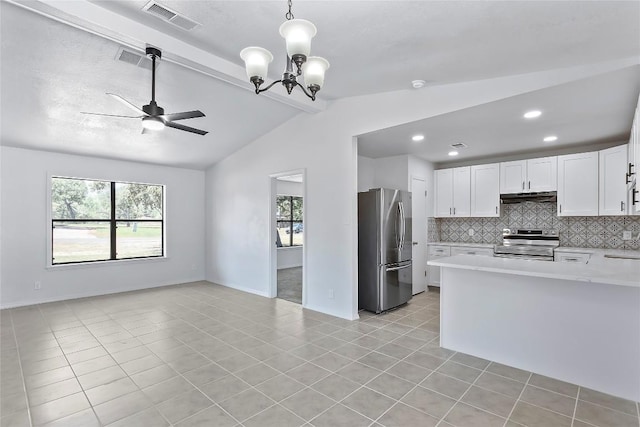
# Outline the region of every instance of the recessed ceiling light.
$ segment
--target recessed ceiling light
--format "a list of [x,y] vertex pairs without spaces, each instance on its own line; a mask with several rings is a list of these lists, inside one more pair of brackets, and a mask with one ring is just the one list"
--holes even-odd
[[456,156],[460,153],[457,151],[453,150],[447,153],[449,154],[447,155],[452,156]]
[[420,134],[415,134],[417,135],[412,136],[412,140],[416,142],[424,140],[424,135]]
[[419,89],[425,86],[426,85],[426,81],[424,80],[414,80],[410,83],[412,83],[412,87],[415,89]]
[[541,111],[537,110],[531,110],[533,111],[529,111],[524,114],[524,118],[530,119],[539,117],[542,114]]
[[553,142],[557,140],[558,138],[557,136],[551,135],[553,136],[548,136],[543,139],[544,142]]

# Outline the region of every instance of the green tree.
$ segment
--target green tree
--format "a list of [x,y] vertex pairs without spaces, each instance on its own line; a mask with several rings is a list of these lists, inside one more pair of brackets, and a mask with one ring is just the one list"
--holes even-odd
[[87,185],[84,181],[71,179],[59,178],[52,178],[52,213],[56,219],[76,219],[79,215],[80,211],[83,206],[88,193]]
[[162,218],[162,197],[163,195],[162,186],[139,184],[117,184],[116,191],[116,214],[118,218],[129,219],[139,219],[143,218],[152,219],[158,219]]

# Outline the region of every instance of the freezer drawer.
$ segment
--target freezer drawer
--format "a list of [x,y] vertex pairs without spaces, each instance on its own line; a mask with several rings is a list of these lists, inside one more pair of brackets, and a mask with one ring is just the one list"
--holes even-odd
[[380,288],[381,294],[380,303],[379,312],[388,310],[403,304],[412,299],[412,261],[402,263],[383,265],[380,270],[381,284]]

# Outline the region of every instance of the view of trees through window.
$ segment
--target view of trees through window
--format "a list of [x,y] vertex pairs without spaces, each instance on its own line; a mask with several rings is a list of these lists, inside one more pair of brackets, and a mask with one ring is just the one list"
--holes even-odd
[[52,221],[52,264],[59,264],[163,256],[163,187],[159,185],[140,184],[55,177],[51,181]]
[[299,246],[303,244],[304,229],[303,226],[303,198],[296,196],[288,196],[280,195],[276,197],[277,213],[277,227],[280,245],[278,246]]

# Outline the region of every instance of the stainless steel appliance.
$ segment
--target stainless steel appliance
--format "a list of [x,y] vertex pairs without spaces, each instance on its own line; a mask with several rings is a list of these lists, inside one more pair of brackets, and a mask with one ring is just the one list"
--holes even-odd
[[503,229],[503,243],[499,245],[494,245],[494,256],[498,257],[550,261],[554,261],[554,249],[559,246],[559,233],[555,230],[531,229]]
[[412,266],[411,193],[404,191],[378,188],[358,193],[358,290],[359,308],[378,313],[388,310],[403,304],[412,298]]

